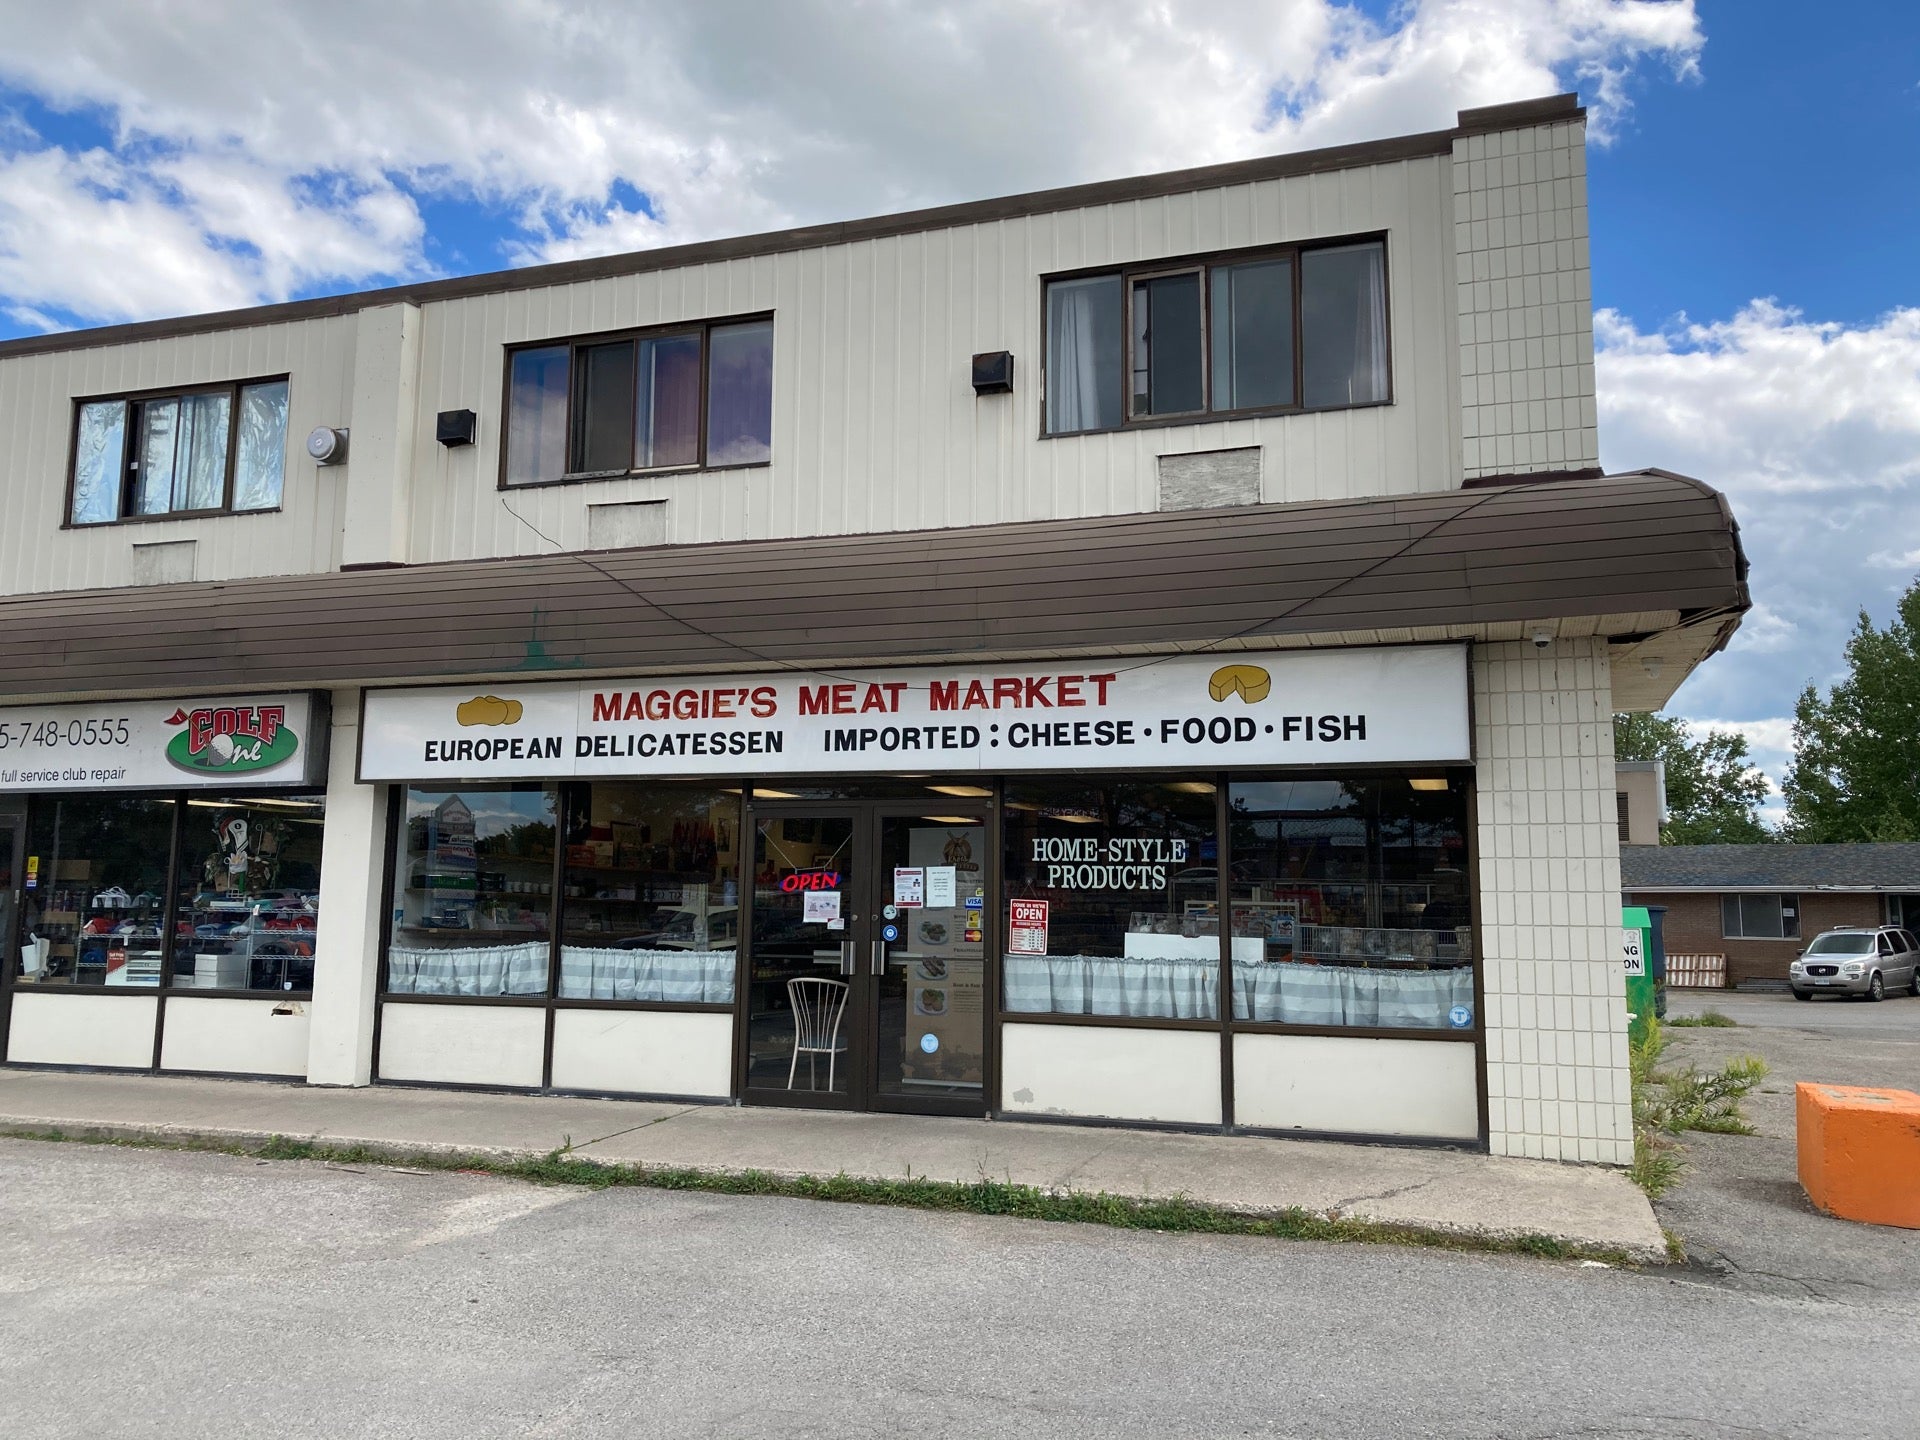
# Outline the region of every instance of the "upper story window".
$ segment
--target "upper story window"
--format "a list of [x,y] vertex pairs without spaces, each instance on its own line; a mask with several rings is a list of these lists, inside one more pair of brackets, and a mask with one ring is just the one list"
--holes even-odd
[[271,510],[281,504],[285,465],[289,382],[285,378],[80,402],[77,408],[68,520],[76,526],[165,517]]
[[678,468],[721,468],[769,463],[771,454],[773,320],[762,318],[543,344],[511,351],[508,362],[508,411],[503,483],[511,486]]
[[1384,241],[1370,240],[1305,247],[1291,247],[1205,262],[1166,262],[1046,282],[1045,432],[1056,435],[1118,429],[1131,423],[1205,419],[1211,416],[1336,408],[1385,403],[1390,397]]

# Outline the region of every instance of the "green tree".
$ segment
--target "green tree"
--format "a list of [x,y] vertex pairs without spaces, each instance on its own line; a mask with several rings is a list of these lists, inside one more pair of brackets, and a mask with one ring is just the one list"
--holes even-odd
[[1788,812],[1786,827],[1794,840],[1808,843],[1920,841],[1920,579],[1904,592],[1886,629],[1876,629],[1863,609],[1845,651],[1847,671],[1823,699],[1811,683],[1797,701],[1794,731],[1795,758],[1785,784]]
[[1738,733],[1707,729],[1697,739],[1686,721],[1677,717],[1651,713],[1614,715],[1615,754],[1618,760],[1658,760],[1663,762],[1668,817],[1660,832],[1662,844],[1763,843],[1776,838],[1755,813],[1768,794],[1768,780],[1753,764],[1746,738]]

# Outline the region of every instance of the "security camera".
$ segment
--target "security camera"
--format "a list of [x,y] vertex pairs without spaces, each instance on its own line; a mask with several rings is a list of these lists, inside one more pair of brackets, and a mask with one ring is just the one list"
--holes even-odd
[[1531,631],[1529,638],[1536,649],[1544,650],[1551,644],[1553,637],[1551,631],[1543,627],[1538,627]]

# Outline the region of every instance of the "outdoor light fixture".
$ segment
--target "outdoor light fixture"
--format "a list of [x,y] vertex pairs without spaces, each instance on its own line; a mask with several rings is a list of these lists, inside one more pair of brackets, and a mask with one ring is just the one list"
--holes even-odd
[[314,428],[306,438],[306,452],[315,462],[322,466],[342,464],[347,458],[349,431],[343,427],[318,426]]
[[935,785],[927,787],[931,791],[947,795],[964,798],[989,798],[993,793],[991,789],[983,787],[966,785]]
[[1408,780],[1410,788],[1417,791],[1428,791],[1437,792],[1447,790],[1449,782],[1444,778],[1419,777]]
[[477,421],[476,413],[471,408],[438,412],[436,419],[436,438],[439,443],[450,448],[472,445],[475,440]]
[[1010,351],[980,352],[972,357],[972,384],[977,396],[1011,393],[1013,389],[1013,358]]

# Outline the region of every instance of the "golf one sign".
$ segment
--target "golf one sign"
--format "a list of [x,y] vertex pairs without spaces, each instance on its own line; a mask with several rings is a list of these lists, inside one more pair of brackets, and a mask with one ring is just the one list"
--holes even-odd
[[324,782],[326,706],[306,692],[180,700],[119,702],[0,709],[0,793],[305,787]]

